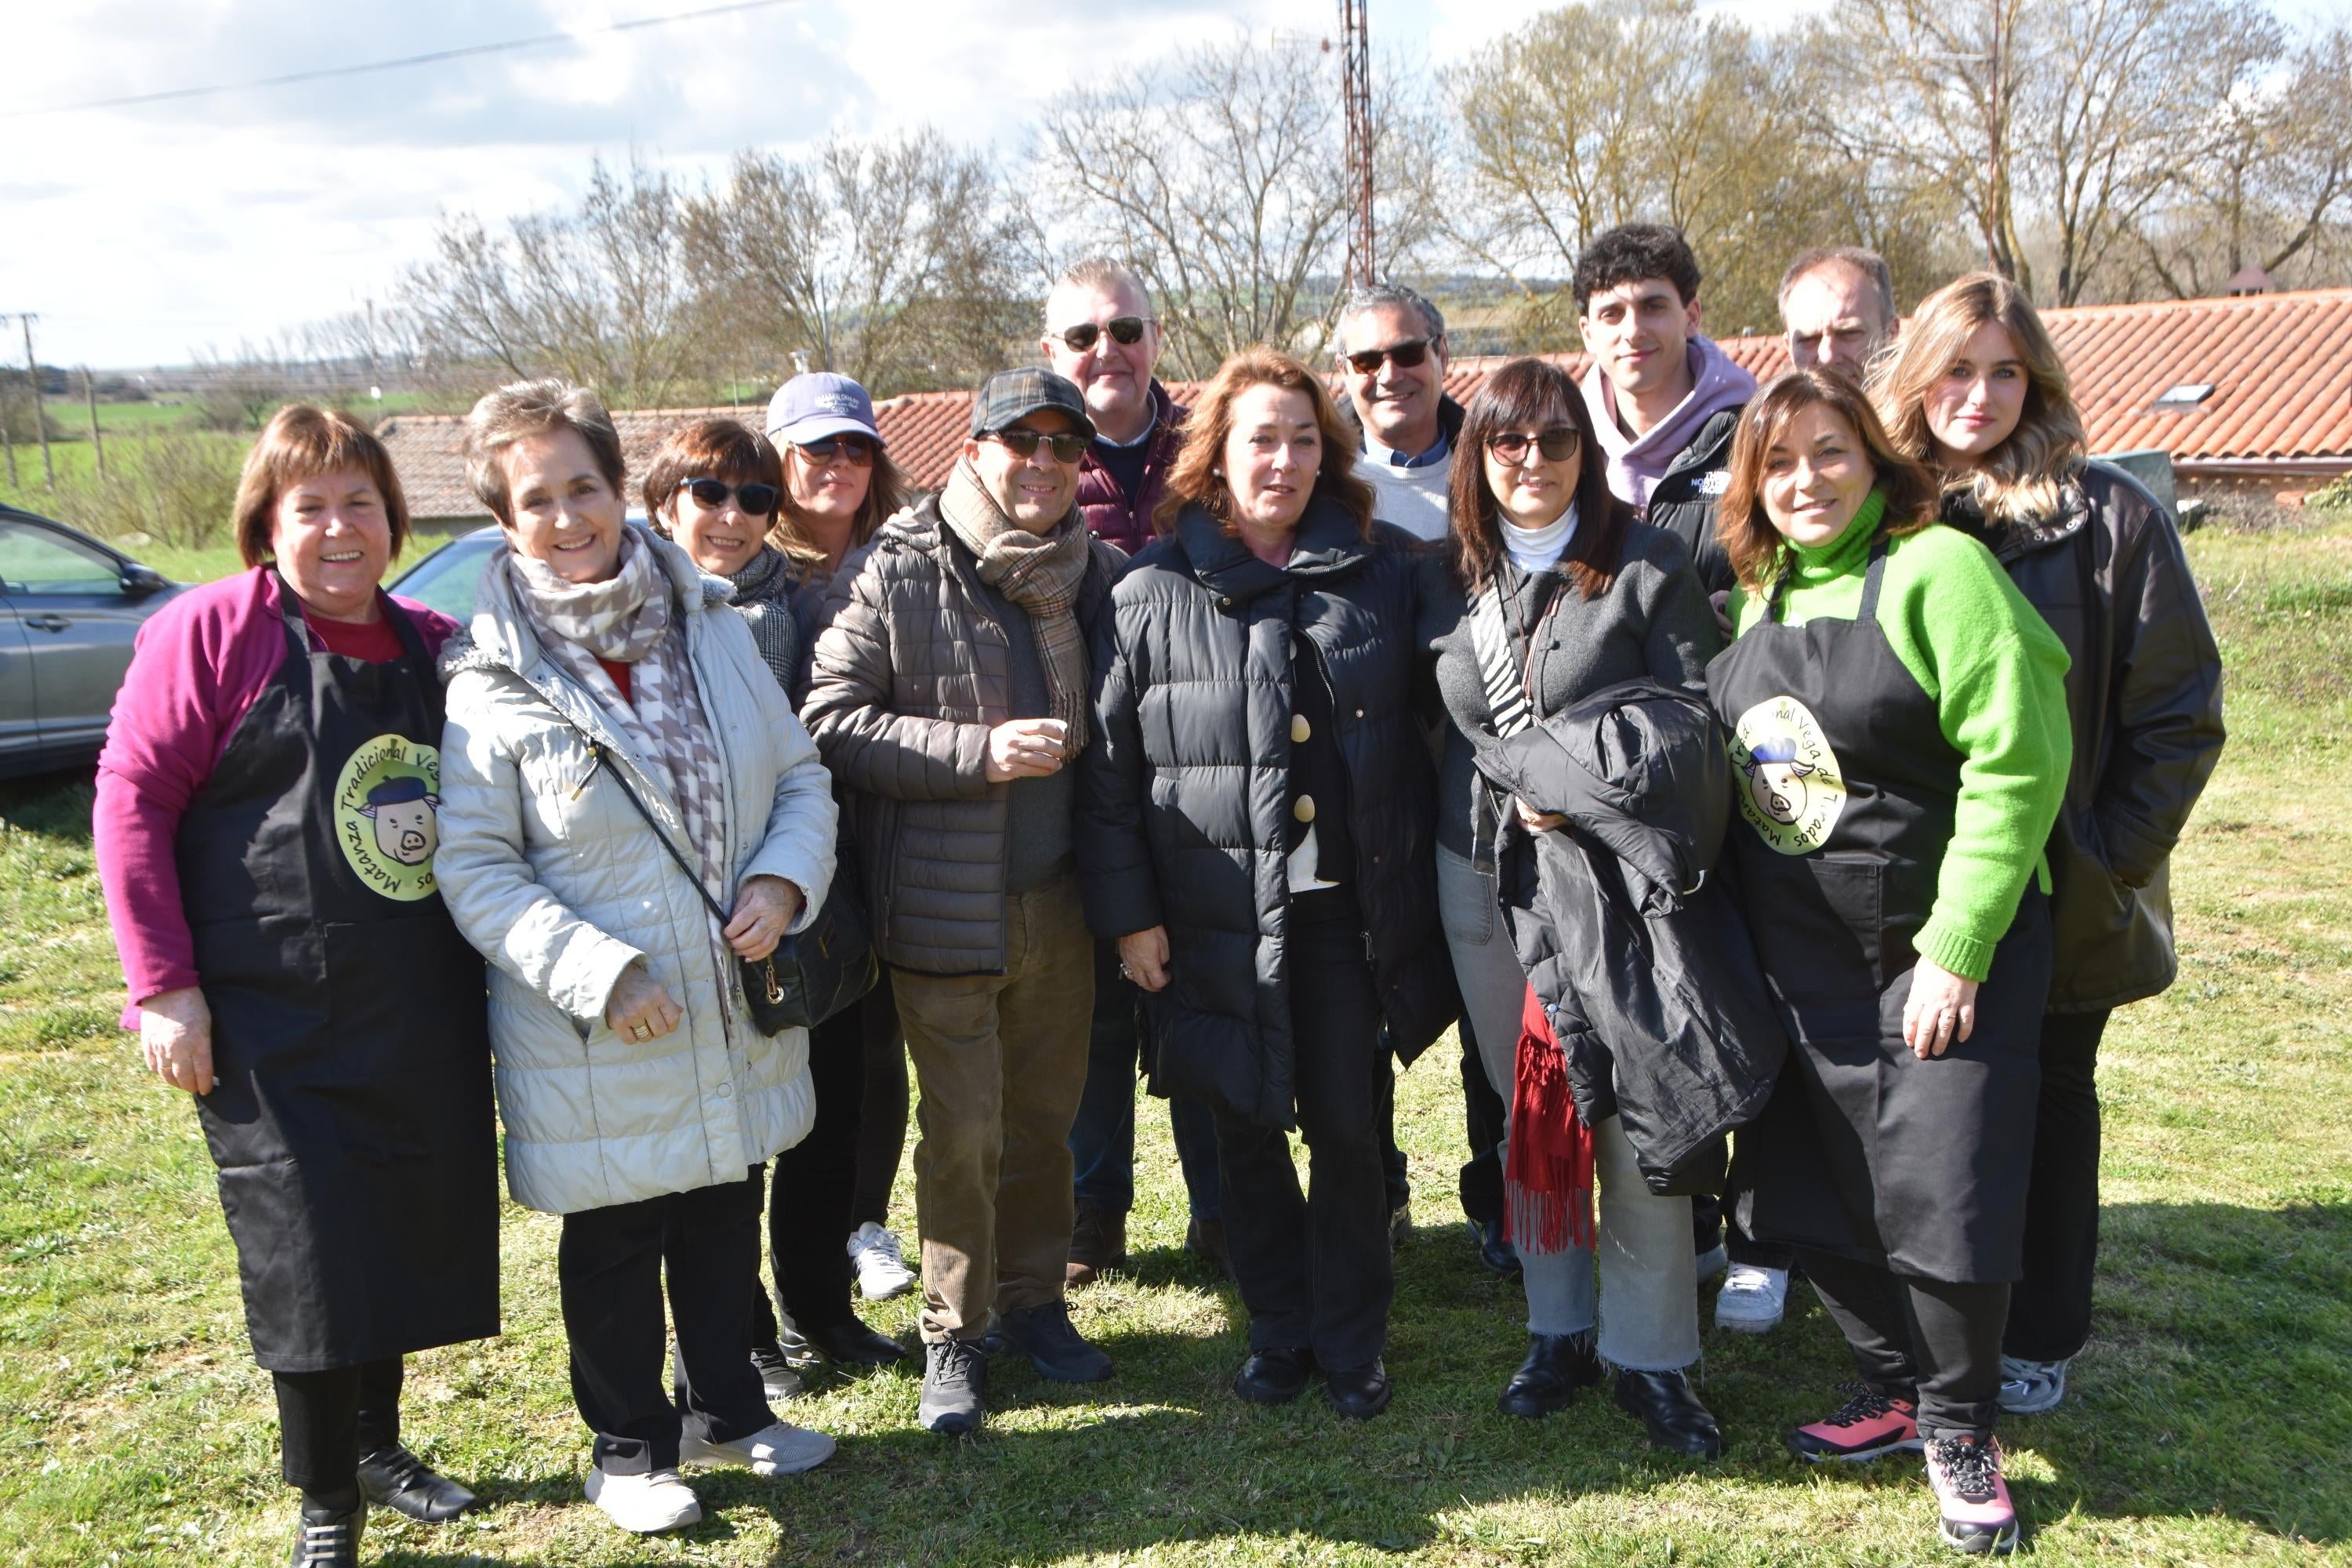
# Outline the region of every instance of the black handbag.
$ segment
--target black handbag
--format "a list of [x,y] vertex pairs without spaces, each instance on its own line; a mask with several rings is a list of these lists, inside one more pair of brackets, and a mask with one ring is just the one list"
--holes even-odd
[[[854,868],[842,867],[813,921],[800,931],[784,936],[767,959],[737,961],[753,1024],[771,1037],[791,1027],[815,1027],[864,996],[878,980],[878,968]],[[696,870],[654,819],[601,742],[583,733],[595,763],[605,764],[615,783],[723,928],[731,916],[711,895]]]

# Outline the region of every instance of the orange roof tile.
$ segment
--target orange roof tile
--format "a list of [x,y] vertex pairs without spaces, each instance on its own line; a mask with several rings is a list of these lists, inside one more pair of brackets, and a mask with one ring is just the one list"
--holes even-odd
[[[2233,298],[2051,309],[2042,313],[2067,363],[2095,452],[2162,447],[2183,467],[2302,460],[2352,468],[2352,288]],[[461,419],[444,416],[394,416],[378,427],[392,452],[415,515],[423,518],[481,516],[463,477]],[[968,428],[970,393],[941,391],[906,395],[877,405],[877,420],[893,456],[913,484],[929,489],[943,481]],[[615,416],[633,472],[640,470],[669,430],[698,417],[732,416],[757,426],[758,409],[625,411]],[[1785,341],[1777,336],[1721,340],[1724,350],[1762,382],[1788,368]],[[1465,401],[1501,358],[1470,358],[1449,365],[1446,392]],[[2168,387],[2209,383],[2215,390],[2200,404],[2177,411],[2154,405]],[[1589,363],[1581,353],[1549,356],[1580,377]],[[1183,382],[1168,388],[1180,404],[1196,399],[1202,384]]]

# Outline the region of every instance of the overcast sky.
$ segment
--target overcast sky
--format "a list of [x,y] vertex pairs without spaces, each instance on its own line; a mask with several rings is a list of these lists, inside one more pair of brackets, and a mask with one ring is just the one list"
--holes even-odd
[[[465,208],[496,217],[568,202],[598,156],[625,160],[633,145],[669,167],[714,171],[749,144],[796,151],[835,132],[858,136],[934,123],[954,138],[1011,151],[1039,108],[1073,85],[1117,80],[1183,42],[1251,33],[1321,37],[1336,31],[1336,0],[797,0],[769,8],[452,62],[123,109],[0,119],[0,311],[38,310],[37,348],[45,363],[120,367],[185,362],[194,351],[222,352],[383,296],[403,264],[424,255],[437,215]],[[0,113],[359,63],[704,8],[717,0],[427,0],[323,5],[313,0],[0,0],[0,57],[12,67]],[[1371,0],[1373,46],[1446,60],[1526,19],[1542,0]],[[2288,0],[2289,12],[2338,11],[2352,0]]]

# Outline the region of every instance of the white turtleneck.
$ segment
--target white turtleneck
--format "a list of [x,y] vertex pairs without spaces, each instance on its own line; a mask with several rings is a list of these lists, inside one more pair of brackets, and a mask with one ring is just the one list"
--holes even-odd
[[1565,510],[1550,524],[1536,529],[1522,528],[1506,518],[1499,519],[1501,541],[1514,563],[1527,574],[1533,575],[1552,568],[1563,555],[1572,539],[1577,521],[1577,508],[1573,498]]

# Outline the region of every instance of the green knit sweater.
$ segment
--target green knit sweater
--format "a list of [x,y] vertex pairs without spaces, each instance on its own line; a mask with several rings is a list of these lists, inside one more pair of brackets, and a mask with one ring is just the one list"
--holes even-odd
[[[1958,975],[1981,982],[1988,974],[1994,948],[2011,922],[2030,874],[2050,888],[2043,849],[2063,801],[2072,746],[2063,679],[2070,661],[2063,645],[1983,545],[1949,527],[1937,525],[1889,542],[1876,618],[1898,659],[1937,705],[1941,732],[1962,758],[1953,834],[1937,871],[1936,902],[1915,942],[1917,952]],[[1859,609],[1870,545],[1885,507],[1875,492],[1837,539],[1819,547],[1788,546],[1780,559],[1794,562],[1780,618],[1792,627],[1817,617],[1853,618]],[[1734,608],[1735,637],[1764,618],[1763,601],[1743,591]]]

